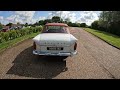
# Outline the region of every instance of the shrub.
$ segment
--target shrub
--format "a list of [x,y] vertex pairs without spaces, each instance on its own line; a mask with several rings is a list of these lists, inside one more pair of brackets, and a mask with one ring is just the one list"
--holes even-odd
[[25,28],[18,30],[11,30],[7,32],[0,32],[0,43],[3,43],[1,42],[6,41],[14,39],[18,37],[19,37],[33,33],[39,32],[44,28],[41,26],[37,26],[35,27]]
[[21,29],[20,31],[22,32],[20,32],[22,37],[23,36],[26,34],[25,29]]
[[33,30],[33,33],[36,33],[36,28],[31,29]]
[[4,33],[2,32],[0,32],[0,43],[4,42],[3,41],[3,37]]
[[94,29],[98,29],[99,25],[98,24],[99,21],[94,21],[91,25],[92,28]]
[[15,39],[17,36],[16,30],[12,30],[11,33],[11,39]]
[[80,27],[86,27],[87,26],[86,23],[82,23],[81,22]]
[[43,27],[42,26],[38,26],[37,28],[36,26],[37,32],[38,32],[42,31]]
[[6,41],[10,40],[9,39],[9,33],[8,32],[4,32],[3,39]]
[[29,34],[33,33],[33,31],[31,27],[29,30]]
[[17,37],[20,37],[21,35],[20,30],[16,30]]

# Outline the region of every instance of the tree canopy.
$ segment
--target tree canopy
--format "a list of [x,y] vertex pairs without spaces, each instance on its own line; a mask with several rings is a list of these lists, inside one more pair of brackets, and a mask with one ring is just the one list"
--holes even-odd
[[114,34],[115,34],[120,36],[120,11],[102,11],[101,13],[98,21],[94,21],[91,25],[92,28],[104,31]]
[[3,27],[3,26],[0,22],[0,31]]

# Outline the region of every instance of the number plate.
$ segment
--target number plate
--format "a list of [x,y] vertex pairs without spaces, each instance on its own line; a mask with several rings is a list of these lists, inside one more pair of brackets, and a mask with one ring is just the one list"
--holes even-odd
[[47,47],[47,50],[63,50],[63,47]]

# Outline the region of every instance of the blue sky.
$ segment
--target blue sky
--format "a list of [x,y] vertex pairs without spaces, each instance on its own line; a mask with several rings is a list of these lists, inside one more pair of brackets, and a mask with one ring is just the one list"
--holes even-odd
[[86,23],[88,25],[90,25],[93,21],[98,20],[98,16],[99,16],[101,11],[0,11],[0,21],[2,24],[6,24],[10,22],[15,23],[19,22],[20,23],[27,23],[25,22],[30,23],[34,23],[40,20],[49,19],[53,17],[51,16],[62,16],[60,17],[64,20],[67,18],[69,18],[71,22]]

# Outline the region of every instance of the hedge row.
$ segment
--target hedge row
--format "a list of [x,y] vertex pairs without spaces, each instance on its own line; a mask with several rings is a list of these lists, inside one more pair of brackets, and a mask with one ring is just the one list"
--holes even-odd
[[16,38],[21,37],[25,35],[31,34],[32,33],[36,33],[41,31],[43,27],[41,26],[36,26],[38,27],[34,27],[26,28],[28,27],[18,30],[11,30],[7,32],[0,32],[0,43],[3,43],[1,42],[12,40]]

